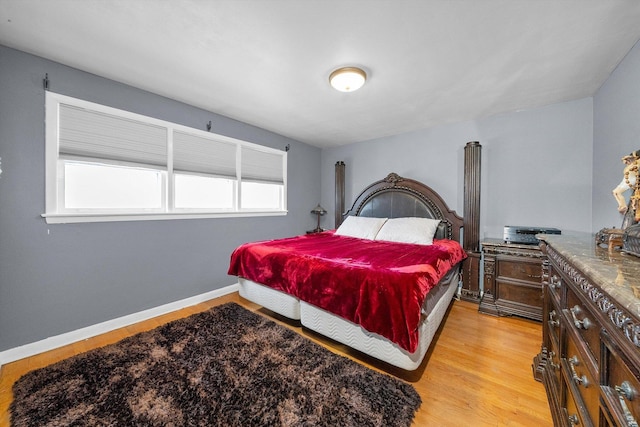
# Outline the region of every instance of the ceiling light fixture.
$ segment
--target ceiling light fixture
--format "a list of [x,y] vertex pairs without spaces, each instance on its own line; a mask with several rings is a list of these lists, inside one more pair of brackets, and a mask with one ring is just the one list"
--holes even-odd
[[337,69],[330,74],[329,79],[331,86],[335,89],[342,92],[352,92],[363,86],[366,80],[366,73],[362,69],[355,67],[343,67],[338,69]]

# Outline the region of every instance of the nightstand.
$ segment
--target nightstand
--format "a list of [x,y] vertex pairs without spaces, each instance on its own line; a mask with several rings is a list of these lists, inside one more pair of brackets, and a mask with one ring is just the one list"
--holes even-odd
[[545,257],[537,245],[531,245],[507,243],[500,239],[485,239],[482,243],[482,249],[484,273],[483,281],[484,285],[484,293],[479,306],[479,312],[498,316],[515,315],[539,321],[542,320],[543,295],[542,288],[542,263]]

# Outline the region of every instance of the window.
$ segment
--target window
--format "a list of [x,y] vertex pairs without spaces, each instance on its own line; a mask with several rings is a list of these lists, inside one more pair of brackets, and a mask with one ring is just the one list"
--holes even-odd
[[284,190],[283,185],[266,183],[252,182],[243,182],[241,192],[242,196],[241,203],[244,208],[249,209],[276,209],[282,203]]
[[48,223],[209,217],[255,215],[286,215],[286,152],[99,105],[53,93],[46,92],[46,212],[44,216]]
[[161,209],[162,205],[163,187],[163,176],[161,172],[153,169],[136,168],[69,160],[61,162],[64,168],[64,205],[68,210],[115,209],[123,210],[130,209],[148,209],[152,210]]
[[204,209],[220,209],[233,210],[234,205],[235,185],[235,179],[206,176],[189,175],[176,173],[174,174],[175,184],[175,204],[176,208],[189,209],[189,208]]

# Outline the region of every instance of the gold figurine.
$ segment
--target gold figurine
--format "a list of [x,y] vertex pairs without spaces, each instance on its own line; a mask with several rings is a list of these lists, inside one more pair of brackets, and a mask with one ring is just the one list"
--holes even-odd
[[[640,209],[638,209],[640,201],[640,181],[638,178],[638,171],[640,164],[640,150],[636,150],[625,156],[621,159],[625,166],[623,172],[623,178],[619,185],[613,191],[614,197],[618,203],[618,211],[625,216],[622,227],[623,230],[629,225],[640,221]],[[633,190],[628,203],[625,201],[624,193],[629,190]]]

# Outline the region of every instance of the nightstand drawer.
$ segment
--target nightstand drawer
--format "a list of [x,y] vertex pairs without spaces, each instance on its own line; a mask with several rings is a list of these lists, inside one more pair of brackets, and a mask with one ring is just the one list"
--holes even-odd
[[522,259],[516,261],[506,260],[502,260],[498,263],[497,270],[497,278],[506,278],[524,281],[539,284],[541,283],[542,272],[541,261],[528,262]]
[[496,281],[496,298],[498,303],[505,300],[511,303],[524,305],[528,307],[537,307],[541,313],[543,302],[542,288],[540,283],[536,284],[509,281],[498,278]]

